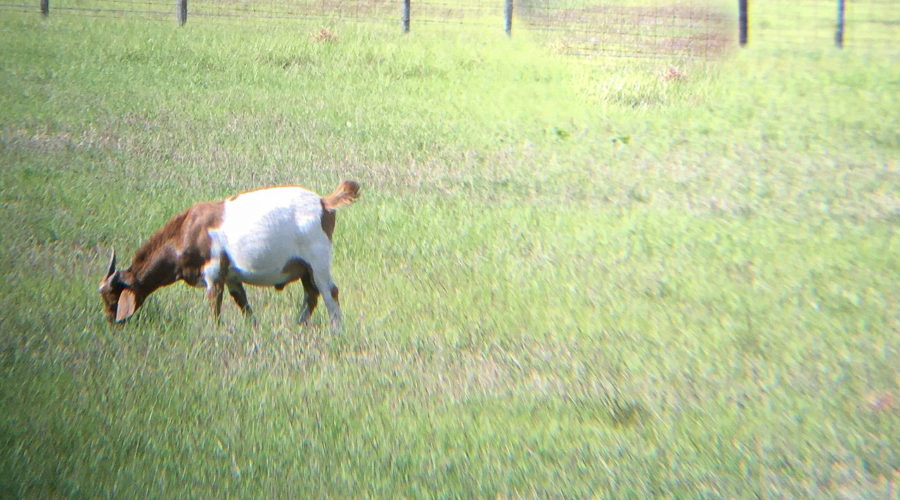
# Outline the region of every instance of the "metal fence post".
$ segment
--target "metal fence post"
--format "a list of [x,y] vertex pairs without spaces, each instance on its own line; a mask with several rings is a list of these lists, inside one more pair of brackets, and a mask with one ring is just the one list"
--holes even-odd
[[513,0],[505,0],[505,32],[507,36],[511,36],[512,23],[513,7]]
[[746,46],[748,42],[748,0],[739,0],[739,42],[741,46]]
[[845,14],[845,0],[838,0],[837,27],[835,35],[835,43],[838,48],[842,48],[844,40]]
[[411,0],[403,0],[403,11],[402,15],[403,31],[405,33],[409,33],[410,29],[410,17],[411,5],[410,7]]
[[177,20],[180,27],[186,24],[187,18],[187,0],[177,0]]
[[49,0],[41,0],[40,2],[40,6],[42,15],[46,17],[47,16],[49,15]]

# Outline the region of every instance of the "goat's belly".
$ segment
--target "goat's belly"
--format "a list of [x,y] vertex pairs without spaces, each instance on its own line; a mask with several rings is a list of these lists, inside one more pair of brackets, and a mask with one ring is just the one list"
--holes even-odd
[[285,283],[289,278],[291,255],[286,253],[282,255],[279,253],[275,255],[260,254],[260,255],[238,253],[231,256],[231,268],[228,274],[244,283],[261,286],[273,286]]
[[271,286],[282,285],[292,280],[291,276],[281,270],[273,271],[249,271],[241,269],[235,269],[231,272],[240,282],[258,286]]
[[232,278],[248,284],[260,286],[279,286],[299,278],[300,272],[295,264],[298,259],[293,252],[285,251],[251,251],[245,250],[234,252],[229,255],[231,267],[229,274]]

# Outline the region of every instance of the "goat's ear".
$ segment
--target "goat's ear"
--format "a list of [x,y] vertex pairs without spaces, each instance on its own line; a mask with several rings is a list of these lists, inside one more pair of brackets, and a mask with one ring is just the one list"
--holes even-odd
[[110,262],[109,260],[108,268],[104,277],[108,278],[115,272],[116,268],[116,254],[114,248],[111,253]]
[[133,315],[136,309],[136,297],[133,291],[129,289],[125,289],[121,293],[119,297],[115,321],[117,323],[123,322]]

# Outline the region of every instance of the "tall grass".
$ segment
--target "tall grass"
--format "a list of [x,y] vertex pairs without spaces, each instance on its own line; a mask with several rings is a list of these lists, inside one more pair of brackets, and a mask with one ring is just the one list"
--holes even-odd
[[[0,252],[5,312],[0,317],[0,495],[16,497],[596,496],[601,497],[885,497],[896,492],[898,276],[898,55],[823,49],[799,52],[767,47],[729,53],[714,62],[623,60],[579,62],[518,37],[434,29],[402,37],[374,26],[329,25],[335,37],[313,37],[319,26],[154,23],[10,14],[0,19],[4,40],[0,70]],[[257,321],[248,324],[229,303],[220,326],[208,319],[201,293],[180,285],[162,290],[123,328],[106,325],[95,289],[111,246],[124,258],[171,215],[192,203],[267,184],[299,182],[324,192],[346,177],[361,181],[365,197],[337,217],[335,268],[347,325],[340,335],[330,333],[322,311],[304,331],[296,326],[301,290],[248,290]]]

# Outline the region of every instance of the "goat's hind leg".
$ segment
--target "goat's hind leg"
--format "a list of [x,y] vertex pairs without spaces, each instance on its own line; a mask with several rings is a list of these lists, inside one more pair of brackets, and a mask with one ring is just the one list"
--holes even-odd
[[328,310],[330,316],[332,329],[336,331],[341,330],[342,326],[342,316],[338,300],[338,289],[332,280],[328,266],[324,266],[320,268],[313,268],[313,276],[316,287],[322,292],[322,297]]
[[319,291],[314,282],[310,270],[308,270],[302,274],[300,278],[304,288],[304,303],[299,322],[301,325],[305,325],[311,316],[317,305],[319,295]]

